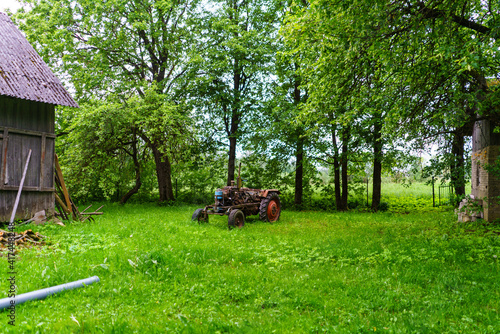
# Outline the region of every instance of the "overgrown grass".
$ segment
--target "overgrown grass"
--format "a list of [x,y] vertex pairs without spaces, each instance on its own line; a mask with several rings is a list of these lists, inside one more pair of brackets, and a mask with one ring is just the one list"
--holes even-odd
[[[31,301],[16,307],[16,328],[7,325],[7,312],[1,312],[2,332],[37,333],[162,333],[168,332],[207,333],[227,332],[276,333],[366,333],[370,332],[409,333],[498,333],[500,329],[500,236],[500,226],[476,223],[457,224],[452,213],[444,212],[410,214],[368,213],[283,212],[280,222],[271,225],[250,217],[244,229],[228,231],[226,217],[212,217],[208,225],[189,221],[195,207],[163,207],[145,204],[124,206],[110,205],[104,208],[105,214],[94,223],[72,223],[65,227],[51,226],[30,227],[48,236],[52,246],[39,249],[21,249],[16,263],[18,292],[22,293],[97,275],[102,281],[84,288],[63,292],[41,301]],[[3,258],[0,289],[2,297],[7,295],[7,259]]]

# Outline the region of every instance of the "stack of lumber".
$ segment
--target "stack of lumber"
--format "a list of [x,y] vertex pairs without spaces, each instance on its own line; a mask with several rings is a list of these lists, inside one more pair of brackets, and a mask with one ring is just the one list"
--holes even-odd
[[[31,245],[29,244],[38,245],[45,245],[45,241],[41,240],[46,237],[42,235],[37,232],[35,233],[30,229],[20,233],[14,231],[14,241],[16,246],[21,245]],[[12,233],[4,230],[0,230],[0,248],[8,247],[9,241],[9,237],[12,237]]]
[[73,219],[74,220],[84,221],[88,219],[94,222],[93,215],[102,215],[102,212],[98,212],[103,206],[92,212],[86,212],[91,206],[88,207],[80,212],[72,200],[70,195],[65,184],[64,180],[57,155],[55,155],[55,175],[56,193],[55,191],[56,206],[60,217],[65,220]]

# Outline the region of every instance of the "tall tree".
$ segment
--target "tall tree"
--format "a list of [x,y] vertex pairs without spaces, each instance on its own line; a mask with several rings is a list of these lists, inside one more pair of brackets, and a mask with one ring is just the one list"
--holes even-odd
[[[330,148],[325,147],[322,161],[333,165],[336,203],[337,209],[341,211],[347,210],[349,161],[354,159],[354,153],[358,151],[359,141],[353,134],[359,134],[358,125],[371,119],[378,124],[382,122],[363,114],[367,110],[374,110],[372,106],[374,100],[366,97],[375,95],[369,88],[373,76],[372,72],[378,72],[371,59],[351,54],[350,49],[346,48],[354,32],[352,27],[342,25],[346,20],[340,16],[335,20],[327,19],[321,15],[330,16],[329,9],[333,4],[326,4],[318,16],[316,5],[312,3],[306,10],[293,9],[294,5],[301,8],[302,4],[293,5],[282,31],[286,43],[289,49],[286,53],[300,64],[299,72],[309,93],[307,108],[303,109],[302,118],[318,129],[322,127],[329,128]],[[362,55],[370,47],[368,42],[359,42],[356,47]],[[378,136],[363,136],[367,138],[378,138],[377,143],[380,143],[381,136],[379,132]],[[375,126],[372,131],[383,131],[379,127]],[[376,146],[381,153],[382,147]],[[374,172],[381,171],[375,167]]]
[[[116,94],[124,102],[134,95],[145,96],[148,89],[152,89],[166,97],[171,105],[182,105],[184,101],[185,76],[190,73],[192,53],[197,49],[196,34],[199,0],[187,0],[183,2],[143,0],[123,0],[100,2],[85,0],[26,0],[31,7],[29,11],[17,15],[22,28],[26,33],[29,40],[36,45],[44,60],[53,65],[76,91],[77,97],[81,103],[93,96],[105,98],[111,94]],[[173,200],[171,177],[171,158],[165,149],[166,145],[163,141],[170,138],[159,125],[158,121],[144,121],[141,127],[137,128],[137,134],[149,147],[154,157],[158,182],[160,201]]]
[[[297,64],[293,64],[287,57],[279,56],[276,61],[276,69],[277,79],[275,82],[271,104],[271,114],[269,118],[270,127],[268,127],[268,133],[267,137],[262,139],[261,144],[265,141],[273,141],[280,144],[275,144],[272,153],[274,156],[281,155],[281,158],[287,160],[291,157],[295,157],[294,194],[294,205],[298,208],[302,206],[304,191],[304,169],[311,141],[307,135],[307,125],[298,119],[300,109],[307,100],[307,92],[301,85],[301,79],[297,72]],[[264,145],[267,147],[272,145]]]
[[[397,2],[386,0],[369,1],[355,0],[336,2],[321,0],[312,0],[307,10],[292,11],[283,30],[285,38],[293,48],[291,52],[302,51],[303,74],[309,81],[311,110],[319,103],[326,103],[333,107],[346,106],[338,97],[348,96],[350,109],[357,114],[367,106],[374,122],[374,164],[378,165],[377,152],[381,152],[380,141],[376,139],[380,130],[380,111],[385,110],[382,132],[396,134],[405,139],[424,137],[435,138],[441,133],[455,133],[454,150],[458,160],[451,167],[461,168],[460,155],[463,150],[463,137],[478,113],[486,116],[498,103],[498,93],[486,85],[486,77],[499,76],[498,49],[499,3],[494,1],[431,1],[410,0]],[[365,102],[368,92],[379,99],[383,96],[391,103],[372,108]],[[373,86],[373,80],[365,80],[369,72],[379,82]],[[454,173],[458,177],[462,178],[463,173]],[[368,72],[368,64],[374,64]],[[456,185],[464,182],[455,180]]]
[[259,117],[259,108],[262,102],[266,98],[265,89],[269,81],[275,45],[274,40],[277,34],[276,9],[277,2],[272,0],[247,1],[243,0],[219,0],[214,2],[214,11],[208,15],[204,41],[207,45],[202,57],[201,66],[204,70],[199,82],[198,93],[202,95],[200,108],[217,119],[220,123],[229,146],[228,153],[227,182],[228,186],[234,180],[236,155],[238,142],[249,129],[249,120],[253,117]]

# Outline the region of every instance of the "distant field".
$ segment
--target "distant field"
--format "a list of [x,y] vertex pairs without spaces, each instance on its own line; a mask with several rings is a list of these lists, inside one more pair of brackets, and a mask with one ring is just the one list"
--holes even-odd
[[[433,189],[431,184],[426,184],[422,182],[414,182],[411,184],[407,185],[399,183],[387,182],[382,183],[382,201],[388,202],[390,210],[408,210],[428,208],[441,206],[450,208],[450,199],[453,195],[453,191],[450,193],[451,188],[443,186],[437,180],[434,187],[434,202],[433,199]],[[470,194],[470,183],[466,187],[466,194]],[[371,189],[369,189],[370,197],[371,195]]]
[[[7,312],[0,312],[3,333],[316,333],[320,332],[343,333],[498,333],[500,329],[500,242],[498,225],[457,224],[451,212],[423,212],[414,214],[370,213],[283,212],[281,220],[273,225],[251,218],[242,230],[227,231],[227,217],[214,217],[208,224],[200,225],[189,220],[195,207],[162,207],[150,205],[106,205],[105,214],[94,223],[75,223],[65,226],[28,226],[48,236],[51,246],[38,249],[21,249],[16,263],[18,292],[22,293],[97,275],[102,281],[82,289],[67,291],[40,301],[17,305],[16,328],[7,325]],[[0,296],[7,296],[7,265],[3,265],[0,274]]]
[[[387,209],[394,212],[436,211],[441,211],[445,210],[452,211],[454,208],[454,199],[453,190],[449,187],[441,186],[440,181],[436,181],[434,188],[434,201],[432,185],[424,182],[414,182],[410,184],[397,183],[384,181],[381,187],[381,202],[386,206],[383,210]],[[371,207],[373,186],[370,182],[367,189],[366,183],[359,183],[355,184],[350,184],[349,196],[348,200],[350,209],[363,209],[367,207]],[[332,185],[328,192],[321,188],[315,190],[311,200],[306,198],[303,207],[318,210],[335,211],[334,191]],[[288,189],[285,205],[293,207],[293,189]],[[466,193],[470,195],[470,183],[466,187]]]
[[[410,184],[406,184],[390,182],[382,182],[382,194],[390,196],[402,196],[411,195],[415,196],[428,197],[432,198],[432,185],[430,184],[428,185],[423,182],[414,182]],[[439,181],[435,181],[435,195],[438,199],[440,185],[441,187],[441,196],[445,198],[445,193],[447,190],[443,187],[441,185]],[[469,182],[465,188],[468,195],[471,189]],[[371,195],[371,186],[369,189]]]

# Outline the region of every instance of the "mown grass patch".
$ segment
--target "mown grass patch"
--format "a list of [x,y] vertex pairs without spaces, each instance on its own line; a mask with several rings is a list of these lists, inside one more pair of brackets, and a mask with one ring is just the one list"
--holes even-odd
[[[161,333],[168,332],[207,333],[226,332],[277,333],[331,332],[444,333],[496,333],[500,331],[499,226],[476,223],[458,225],[450,212],[406,214],[386,213],[369,213],[283,212],[280,222],[269,224],[250,217],[242,230],[227,230],[227,217],[211,217],[210,223],[201,225],[189,220],[195,207],[162,207],[146,205],[108,205],[95,223],[73,223],[64,228],[56,226],[29,226],[50,237],[51,247],[20,250],[20,260],[16,262],[18,289],[22,293],[97,275],[102,281],[82,289],[67,291],[40,301],[28,302],[17,307],[15,329],[7,325],[7,312],[2,312],[3,332],[44,333]],[[3,297],[7,292],[7,265],[2,267],[0,291]]]

